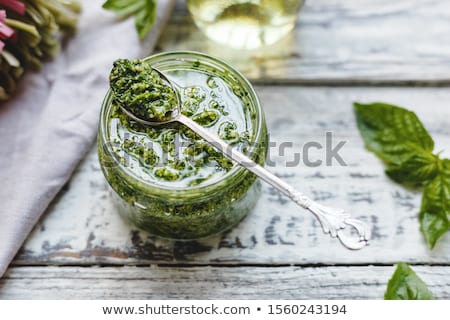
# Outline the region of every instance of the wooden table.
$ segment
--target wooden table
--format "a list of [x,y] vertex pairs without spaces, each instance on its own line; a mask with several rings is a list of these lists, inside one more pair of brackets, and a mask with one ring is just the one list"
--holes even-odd
[[[370,246],[360,251],[349,251],[323,233],[315,219],[266,185],[255,209],[239,226],[224,234],[205,241],[174,242],[155,238],[128,225],[120,219],[112,205],[108,189],[99,167],[95,145],[79,166],[70,182],[58,196],[34,230],[0,283],[0,298],[51,298],[206,299],[210,298],[259,299],[287,299],[332,298],[381,299],[396,262],[409,262],[438,298],[450,298],[450,233],[443,237],[433,251],[428,250],[419,231],[418,215],[421,190],[409,190],[389,180],[384,173],[384,165],[364,147],[356,127],[352,107],[352,101],[383,101],[404,106],[416,112],[436,141],[436,150],[445,149],[443,155],[450,157],[450,1],[404,0],[394,2],[387,0],[315,0],[307,1],[293,34],[273,47],[249,54],[229,50],[209,41],[195,29],[182,2],[177,4],[173,17],[159,42],[157,50],[185,49],[202,51],[219,56],[234,64],[248,76],[254,84],[264,106],[272,141],[279,143],[285,141],[295,144],[283,157],[272,149],[271,159],[276,164],[270,167],[275,173],[324,204],[348,208],[353,214],[371,225],[373,236]],[[308,167],[303,163],[291,168],[285,165],[309,140],[325,144],[326,132],[333,132],[333,143],[347,141],[340,153],[347,166],[341,166],[334,162],[329,166]],[[311,159],[325,160],[324,149],[310,154]]]

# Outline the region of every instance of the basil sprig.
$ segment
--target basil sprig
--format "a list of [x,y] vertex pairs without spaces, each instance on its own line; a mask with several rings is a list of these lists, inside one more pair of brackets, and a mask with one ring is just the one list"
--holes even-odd
[[135,26],[139,36],[142,40],[146,36],[151,29],[154,23],[156,16],[156,0],[107,0],[103,5],[104,9],[112,11],[121,16],[126,18],[131,16],[135,16]]
[[403,263],[399,263],[392,277],[389,281],[384,297],[385,300],[432,300],[436,298],[434,296],[423,281],[407,264]]
[[386,174],[398,183],[420,186],[424,186],[422,201],[419,217],[422,233],[428,245],[432,249],[439,238],[449,230],[450,226],[450,159],[440,159],[437,154],[433,154],[434,144],[433,140],[418,118],[413,112],[397,106],[378,102],[370,104],[353,103],[358,127],[368,149],[373,152],[387,164]]

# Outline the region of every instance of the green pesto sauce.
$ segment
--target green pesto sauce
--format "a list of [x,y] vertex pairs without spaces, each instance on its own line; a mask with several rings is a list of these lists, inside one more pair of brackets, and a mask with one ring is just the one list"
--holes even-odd
[[[167,91],[158,75],[151,72],[151,68],[146,62],[136,61],[130,63],[124,60],[119,60],[111,73],[111,87],[114,95],[113,102],[109,115],[109,136],[114,155],[130,173],[145,181],[168,187],[189,187],[209,183],[218,180],[236,165],[185,126],[177,123],[156,127],[142,125],[131,119],[118,107],[127,105],[128,110],[145,119],[156,118],[163,119],[172,108],[173,92]],[[217,134],[229,144],[245,152],[246,148],[253,139],[252,119],[254,115],[250,111],[248,98],[241,88],[228,83],[226,77],[220,76],[194,69],[177,69],[179,70],[166,72],[167,77],[180,86],[181,112],[209,130]]]
[[110,86],[114,96],[114,103],[121,106],[140,119],[147,121],[164,121],[170,119],[171,112],[176,106],[176,94],[168,84],[154,71],[149,63],[141,60],[136,60],[120,59],[114,62],[110,75]]

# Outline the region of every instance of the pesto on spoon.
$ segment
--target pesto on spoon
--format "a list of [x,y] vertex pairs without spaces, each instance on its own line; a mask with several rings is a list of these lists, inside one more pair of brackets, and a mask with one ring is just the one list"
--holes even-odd
[[139,60],[133,60],[121,59],[114,62],[113,68],[109,76],[111,90],[114,94],[114,99],[120,106],[133,115],[142,120],[149,121],[163,122],[168,121],[172,118],[171,114],[177,102],[176,93],[160,76],[149,64]]
[[[317,203],[292,187],[239,151],[233,148],[214,134],[208,131],[193,120],[180,112],[180,100],[178,92],[181,88],[172,82],[162,73],[144,61],[122,59],[115,62],[110,77],[110,83],[115,101],[128,116],[139,123],[150,126],[158,126],[170,123],[177,122],[185,125],[226,156],[252,172],[287,196],[297,204],[313,213],[322,225],[322,230],[334,238],[338,238],[345,247],[356,250],[362,248],[367,245],[370,238],[370,229],[368,225],[360,220],[352,219],[350,214],[344,210],[327,207]],[[356,234],[347,235],[342,231],[347,226],[354,227]]]

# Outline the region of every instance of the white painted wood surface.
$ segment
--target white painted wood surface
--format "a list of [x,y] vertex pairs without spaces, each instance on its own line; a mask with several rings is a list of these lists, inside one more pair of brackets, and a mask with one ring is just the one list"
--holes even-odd
[[321,83],[326,82],[390,82],[395,83],[413,81],[450,83],[450,1],[430,0],[307,0],[300,14],[297,27],[293,33],[273,46],[259,50],[247,52],[230,50],[209,40],[196,29],[185,8],[184,1],[178,0],[177,11],[160,41],[159,50],[194,50],[208,52],[216,56],[221,57],[234,64],[254,81],[267,82]]
[[[370,246],[360,251],[349,251],[324,234],[314,218],[266,185],[255,209],[238,227],[223,235],[205,241],[175,242],[157,239],[124,223],[113,208],[105,180],[100,170],[95,148],[80,166],[69,184],[38,225],[14,263],[23,265],[36,264],[116,264],[183,263],[206,264],[212,263],[231,264],[328,264],[377,263],[390,264],[399,261],[414,263],[450,263],[449,235],[445,236],[432,252],[428,250],[419,231],[418,214],[421,195],[420,190],[409,190],[389,180],[384,173],[384,165],[371,153],[365,149],[356,126],[352,109],[352,101],[384,101],[409,107],[417,113],[436,141],[436,150],[446,149],[442,155],[450,156],[450,88],[342,88],[278,87],[264,86],[256,88],[264,106],[272,141],[278,144],[285,141],[294,143],[294,148],[288,149],[284,158],[273,147],[270,158],[276,163],[270,169],[323,204],[346,208],[357,217],[366,221],[372,226],[373,236]],[[332,166],[307,167],[303,164],[286,168],[286,161],[292,161],[294,152],[302,152],[301,146],[310,141],[316,141],[325,145],[325,134],[332,131],[334,147],[340,140],[347,141],[340,154],[348,166],[339,166],[335,160]],[[311,151],[310,161],[325,160],[325,149]]]
[[[11,269],[0,282],[0,299],[171,299],[338,299],[382,299],[389,279],[394,271],[394,267],[315,267],[311,268],[291,267],[206,267],[172,268],[151,266],[147,267],[84,268],[74,267],[23,267]],[[450,299],[450,281],[446,267],[431,267],[415,266],[414,270],[424,279],[435,296],[440,299]]]

